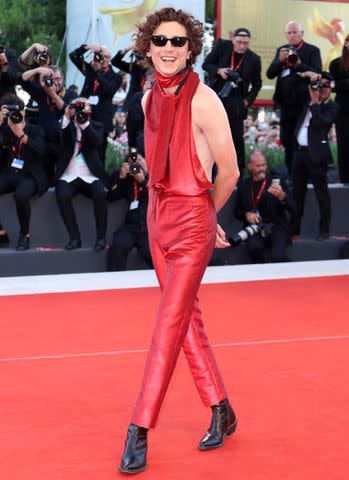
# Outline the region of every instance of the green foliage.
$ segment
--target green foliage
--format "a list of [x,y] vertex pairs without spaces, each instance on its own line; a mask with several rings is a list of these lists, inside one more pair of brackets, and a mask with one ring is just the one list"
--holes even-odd
[[215,0],[206,0],[205,11],[205,18],[206,22],[208,22],[212,23],[214,19],[214,12],[215,4]]
[[[24,51],[33,43],[41,43],[50,47],[52,52],[54,61],[56,61],[61,47],[61,42],[64,35],[66,23],[66,0],[0,0],[0,33],[1,43],[8,45],[15,50],[18,55]],[[65,63],[65,55],[61,58]]]

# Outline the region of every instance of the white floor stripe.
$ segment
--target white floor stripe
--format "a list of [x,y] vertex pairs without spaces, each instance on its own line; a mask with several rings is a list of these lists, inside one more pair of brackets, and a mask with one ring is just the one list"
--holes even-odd
[[[42,356],[20,357],[0,358],[1,363],[21,361],[42,360],[49,360],[71,358],[91,357],[108,356],[114,356],[138,353],[147,353],[147,349],[133,349],[129,350],[121,350],[106,352],[79,353],[73,354],[50,355]],[[281,344],[286,343],[309,342],[343,340],[349,340],[349,335],[342,335],[340,336],[308,337],[304,338],[295,338],[285,339],[239,342],[226,343],[220,344],[213,344],[212,348],[230,347],[251,346]]]
[[[143,271],[109,272],[80,274],[36,276],[6,277],[0,278],[0,296],[84,291],[107,290],[152,287],[159,286],[153,269]],[[349,260],[329,260],[325,261],[314,261],[256,265],[239,265],[216,267],[208,267],[202,282],[207,284],[281,279],[321,277],[344,275],[349,275]]]

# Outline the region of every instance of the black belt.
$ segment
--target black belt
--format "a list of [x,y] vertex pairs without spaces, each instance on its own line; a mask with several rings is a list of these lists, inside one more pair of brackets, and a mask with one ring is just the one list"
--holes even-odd
[[309,147],[308,146],[304,146],[298,145],[298,150],[305,151],[309,151]]

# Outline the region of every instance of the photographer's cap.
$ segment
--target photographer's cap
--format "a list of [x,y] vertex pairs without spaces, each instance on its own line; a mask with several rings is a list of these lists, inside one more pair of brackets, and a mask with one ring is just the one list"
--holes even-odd
[[234,36],[242,36],[246,37],[251,38],[251,34],[249,30],[247,28],[241,27],[239,28],[237,28],[234,32]]

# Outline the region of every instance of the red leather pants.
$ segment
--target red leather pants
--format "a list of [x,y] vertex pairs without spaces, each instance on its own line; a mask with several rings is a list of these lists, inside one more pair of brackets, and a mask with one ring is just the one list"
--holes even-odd
[[196,385],[203,402],[207,406],[215,405],[226,397],[226,391],[204,329],[197,297],[197,292],[214,247],[217,228],[216,212],[209,192],[194,197],[184,196],[176,196],[154,189],[150,193],[148,212],[148,227],[150,246],[154,265],[161,289],[161,299],[147,360],[141,389],[136,404],[132,420],[136,425],[148,428],[154,427],[182,346],[187,359]]

